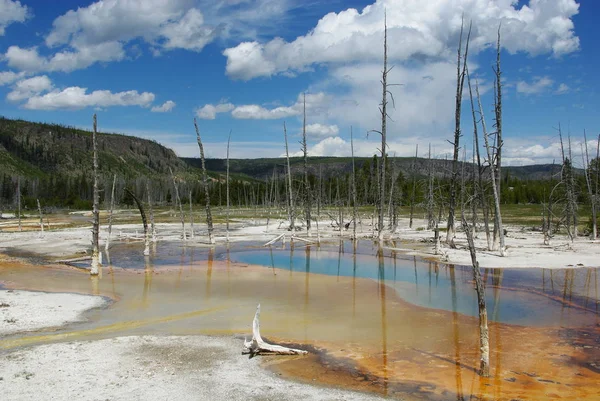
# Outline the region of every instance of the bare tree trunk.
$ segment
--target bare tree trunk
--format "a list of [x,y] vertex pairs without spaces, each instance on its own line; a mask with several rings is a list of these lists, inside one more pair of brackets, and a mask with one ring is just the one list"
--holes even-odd
[[[493,170],[495,170],[496,178],[497,193],[499,198],[501,195],[501,183],[502,179],[501,170],[501,160],[503,143],[502,136],[502,85],[501,78],[500,55],[501,26],[499,26],[497,36],[497,53],[495,73],[495,89],[496,95],[495,104],[496,142],[495,163],[492,164]],[[503,230],[497,214],[494,227],[494,243],[500,242],[500,247],[503,248],[504,238]]]
[[226,175],[226,240],[229,244],[229,229],[230,207],[230,193],[229,178],[230,168],[229,155],[230,149],[231,129],[228,136],[227,149]]
[[306,97],[304,93],[303,108],[303,134],[302,147],[304,159],[304,184],[305,194],[304,198],[306,222],[307,228],[307,236],[311,238],[311,199],[310,186],[308,178],[308,158],[306,136]]
[[463,214],[462,224],[467,237],[468,244],[472,262],[474,279],[476,286],[477,297],[478,301],[479,323],[480,355],[480,365],[479,374],[484,377],[490,377],[489,358],[489,338],[488,321],[485,297],[485,290],[482,279],[479,264],[477,260],[473,237],[471,230]]
[[37,204],[40,220],[40,237],[43,237],[44,233],[44,227],[43,216],[41,207],[39,199],[37,199]]
[[147,257],[150,253],[150,234],[148,228],[147,220],[145,212],[143,206],[142,202],[136,196],[133,191],[128,188],[125,188],[125,191],[130,194],[137,206],[139,210],[141,217],[143,225],[144,233],[144,248],[143,255]]
[[586,185],[588,190],[588,194],[590,198],[591,205],[592,221],[592,228],[591,239],[595,240],[597,236],[596,206],[594,196],[594,194],[591,183],[590,170],[589,171],[590,165],[586,132],[584,129],[585,154],[582,144],[582,155],[584,172],[586,181]]
[[387,149],[386,150],[387,144],[387,99],[388,89],[387,76],[389,72],[387,65],[387,18],[385,15],[384,28],[384,64],[382,74],[382,101],[380,105],[381,117],[381,132],[380,132],[382,141],[381,148],[381,155],[379,187],[379,197],[378,233],[378,237],[381,247],[384,233],[385,192],[385,188]]
[[428,184],[427,207],[427,215],[428,223],[427,228],[428,230],[433,229],[436,225],[436,220],[434,216],[435,202],[434,186],[433,163],[431,157],[431,145],[429,142],[428,163]]
[[192,201],[192,190],[189,190],[189,203],[190,223],[190,238],[193,239],[194,239],[195,235],[194,230],[193,208]]
[[449,211],[447,225],[446,242],[453,247],[454,243],[455,231],[455,223],[456,193],[458,177],[458,161],[460,145],[461,130],[460,126],[461,120],[461,115],[462,97],[467,60],[471,29],[470,25],[465,48],[464,60],[462,60],[462,50],[463,24],[461,21],[461,27],[457,60],[457,80],[456,95],[455,118],[454,147],[451,179],[450,186]]
[[213,236],[213,223],[211,211],[210,206],[210,200],[208,182],[207,172],[206,168],[205,161],[204,151],[197,123],[194,117],[194,124],[196,132],[197,142],[199,147],[201,159],[202,169],[203,184],[205,193],[206,205],[206,210],[208,231],[208,235],[210,244],[214,244],[215,240]]
[[18,228],[18,232],[22,232],[21,208],[21,196],[20,181],[20,177],[17,177],[17,200]]
[[[475,145],[474,145],[477,162],[477,184],[474,183],[474,187],[478,184],[478,188],[476,198],[483,212],[484,225],[488,249],[492,249],[492,242],[489,225],[489,209],[487,200],[485,199],[485,195],[483,183],[483,169],[481,161],[479,144],[478,133],[478,122],[477,120],[469,72],[467,67],[466,71],[467,75],[467,78],[472,115],[474,127],[474,139]],[[472,203],[476,205],[477,201]]]
[[[154,244],[157,240],[156,231],[154,216],[152,200],[151,195],[150,184],[149,179],[146,183],[147,198],[149,210],[151,229],[151,239]],[[114,188],[113,190],[113,195],[114,193]]]
[[494,198],[495,214],[495,226],[498,227],[500,247],[500,255],[505,257],[505,247],[500,206],[500,195],[498,192],[498,188],[496,184],[496,175],[495,175],[492,152],[489,142],[488,134],[483,111],[477,81],[476,83],[476,91],[483,132],[483,135],[487,152],[488,160],[490,164],[490,173]]
[[108,216],[108,230],[106,239],[105,244],[105,251],[107,254],[110,246],[110,239],[112,231],[112,224],[114,205],[115,190],[116,182],[116,174],[114,174],[112,188],[111,193],[111,197]]
[[176,204],[179,208],[180,214],[180,219],[182,227],[182,240],[185,242],[187,239],[187,237],[185,229],[185,222],[182,204],[181,199],[179,195],[179,191],[177,183],[174,175],[171,168],[169,167],[170,174],[173,182],[175,194]]
[[411,196],[410,203],[410,211],[409,224],[409,228],[412,228],[413,224],[414,208],[415,204],[416,188],[416,164],[418,156],[418,145],[417,143],[415,152],[415,156],[412,167],[412,175],[413,175]]
[[97,118],[95,113],[93,116],[93,133],[92,137],[93,147],[93,212],[92,210],[93,217],[92,240],[92,258],[90,274],[95,275],[99,274],[99,229],[99,201],[98,178],[98,168],[97,145]]
[[294,232],[295,226],[294,222],[295,216],[293,199],[292,180],[292,176],[289,157],[289,153],[287,137],[287,131],[285,121],[283,125],[284,129],[284,135],[286,151],[287,168],[288,182],[289,195],[288,206],[288,214],[290,225],[289,229]]
[[356,234],[357,216],[357,201],[356,178],[356,174],[354,154],[353,135],[353,129],[351,125],[351,146],[352,168],[352,191],[353,213],[353,239],[356,240],[357,238]]

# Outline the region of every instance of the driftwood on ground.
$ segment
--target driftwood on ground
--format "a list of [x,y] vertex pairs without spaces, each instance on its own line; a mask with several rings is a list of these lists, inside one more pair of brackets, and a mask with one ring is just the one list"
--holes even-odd
[[309,353],[307,351],[289,348],[277,345],[267,343],[261,338],[260,331],[260,325],[259,321],[260,313],[260,305],[259,303],[253,321],[253,335],[251,340],[249,341],[244,340],[244,348],[241,354],[249,354],[252,356],[259,354],[295,355],[304,355]]

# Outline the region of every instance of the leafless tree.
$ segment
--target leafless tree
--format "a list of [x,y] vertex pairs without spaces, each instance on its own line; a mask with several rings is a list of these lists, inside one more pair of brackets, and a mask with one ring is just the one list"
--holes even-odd
[[306,135],[306,95],[304,92],[303,103],[303,132],[302,147],[304,162],[304,192],[305,190],[304,198],[305,216],[307,228],[307,236],[311,238],[311,200],[310,185],[308,177],[308,157]]
[[188,197],[189,204],[190,224],[190,238],[194,240],[195,235],[194,230],[193,208],[192,200],[193,196],[192,190],[190,188],[189,193],[189,199]]
[[108,230],[106,239],[105,244],[105,251],[107,254],[110,246],[110,239],[112,231],[112,226],[114,206],[115,191],[116,181],[116,174],[114,174],[113,179],[109,209],[108,216]]
[[500,206],[500,195],[498,192],[498,188],[496,184],[496,176],[494,166],[494,162],[493,151],[489,142],[489,135],[488,133],[480,97],[479,88],[476,80],[476,92],[484,139],[489,165],[490,176],[492,183],[495,211],[495,227],[498,227],[499,250],[501,256],[505,256],[505,249],[504,236]]
[[415,157],[413,161],[412,168],[412,185],[410,203],[409,229],[410,228],[412,228],[413,224],[414,208],[415,204],[416,188],[416,164],[418,156],[418,144],[416,144]]
[[40,237],[43,237],[44,233],[44,227],[43,216],[41,207],[39,199],[37,199],[37,204],[40,220]]
[[594,240],[597,238],[597,211],[596,198],[597,194],[594,193],[590,168],[590,163],[586,131],[584,129],[584,135],[585,153],[583,147],[584,146],[582,143],[582,151],[583,165],[586,182],[587,189],[591,204],[592,222],[592,226],[591,239]]
[[289,229],[293,231],[295,230],[295,226],[294,222],[295,218],[295,214],[293,198],[292,180],[292,176],[289,157],[289,153],[287,137],[287,131],[285,121],[283,124],[286,153],[287,166],[288,184],[289,193],[288,206],[288,214],[290,226]]
[[472,232],[463,213],[462,220],[463,228],[466,234],[473,268],[473,272],[478,302],[479,328],[480,352],[480,365],[479,374],[484,377],[489,377],[490,373],[489,362],[489,338],[488,321],[485,294],[485,290],[478,261],[477,260],[475,247]]
[[169,169],[173,184],[175,193],[175,200],[176,204],[179,208],[181,225],[182,225],[182,238],[184,242],[186,241],[187,237],[185,229],[185,222],[182,203],[180,198],[178,185],[175,177],[171,168],[170,166]]
[[194,118],[194,125],[196,133],[197,141],[199,147],[201,159],[203,184],[205,193],[208,234],[210,244],[214,244],[215,242],[213,235],[213,223],[210,205],[210,199],[209,192],[207,171],[206,169],[204,151],[196,118]]
[[22,225],[21,200],[21,198],[20,177],[17,177],[17,182],[16,197],[17,201],[18,227],[18,231],[22,233]]
[[356,234],[357,216],[357,198],[356,177],[356,173],[354,153],[353,134],[353,129],[351,125],[351,146],[352,168],[352,191],[353,213],[353,239],[356,240],[357,238]]
[[229,155],[230,149],[231,129],[228,136],[227,149],[227,153],[226,158],[227,156],[226,167],[226,238],[228,244],[229,242],[229,228],[230,206],[230,191],[229,180],[230,166]]
[[428,230],[433,229],[436,225],[436,220],[434,215],[435,203],[434,181],[433,166],[433,162],[431,156],[431,143],[429,143],[428,160],[428,169],[427,192],[427,199],[426,203],[428,224],[427,227]]
[[[501,160],[503,144],[502,133],[502,86],[501,67],[500,63],[501,57],[501,26],[499,26],[497,33],[496,66],[494,70],[495,76],[495,105],[494,109],[495,113],[495,122],[496,134],[495,139],[496,145],[494,157],[494,162],[491,161],[491,167],[496,177],[495,184],[497,186],[496,190],[498,197],[500,197],[502,176],[501,173]],[[499,207],[495,214],[494,235],[494,248],[504,248],[504,234],[501,222],[500,210]]]
[[132,198],[136,204],[139,210],[141,217],[143,225],[144,233],[144,248],[143,255],[147,257],[150,253],[149,245],[150,247],[150,234],[148,228],[147,220],[145,212],[142,203],[132,190],[125,188],[125,190]]
[[92,259],[90,273],[92,275],[98,275],[99,273],[99,228],[99,200],[98,177],[98,166],[97,143],[97,118],[95,113],[93,116],[93,130],[92,134],[93,152],[93,210],[92,212],[93,216],[92,239]]
[[452,171],[450,186],[449,209],[448,213],[446,242],[453,247],[455,232],[455,211],[456,205],[458,177],[458,161],[460,145],[461,129],[460,125],[461,121],[461,116],[462,98],[467,61],[469,44],[472,24],[470,24],[465,46],[464,61],[462,54],[463,24],[461,21],[461,26],[458,50],[457,53],[457,78],[455,116],[455,125],[454,140],[452,144],[454,148],[453,156]]
[[150,182],[151,181],[147,180],[146,185],[147,198],[149,211],[150,220],[151,228],[151,239],[154,244],[157,240],[155,222],[154,217],[153,204],[151,195]]
[[474,206],[478,204],[482,208],[483,214],[484,225],[488,249],[492,249],[492,242],[489,225],[489,207],[485,195],[483,179],[483,171],[484,171],[481,160],[479,142],[478,125],[478,121],[476,117],[476,112],[469,73],[468,66],[466,71],[472,115],[474,127],[474,156],[476,156],[477,174],[477,182],[474,184],[475,198],[478,202],[473,202]]

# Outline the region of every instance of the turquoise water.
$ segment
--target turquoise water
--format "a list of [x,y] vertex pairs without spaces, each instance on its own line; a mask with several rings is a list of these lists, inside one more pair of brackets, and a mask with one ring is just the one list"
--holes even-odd
[[[416,258],[397,255],[388,250],[383,258],[364,254],[353,254],[350,242],[334,250],[330,246],[317,250],[315,246],[290,249],[266,249],[232,252],[230,256],[232,261],[286,270],[293,274],[297,272],[372,279],[383,282],[394,289],[399,297],[412,304],[429,308],[441,309],[473,316],[478,316],[477,302],[471,267],[447,265],[424,261]],[[486,302],[490,321],[526,325],[550,325],[555,326],[589,324],[600,321],[600,304],[598,300],[598,269],[551,270],[543,269],[483,269],[482,274],[486,282]]]
[[[234,244],[229,251],[224,247],[209,248],[184,246],[179,242],[159,242],[147,261],[142,255],[142,244],[115,244],[110,253],[111,261],[115,266],[134,269],[143,269],[149,263],[154,269],[163,266],[190,266],[208,260],[226,260],[284,270],[292,274],[319,274],[381,281],[395,290],[398,296],[409,303],[422,307],[445,310],[477,317],[478,311],[471,267],[447,265],[404,255],[386,249],[382,258],[375,257],[377,248],[371,241],[360,241],[355,249],[351,242],[346,241],[339,244],[330,244],[317,247],[297,243],[293,246],[265,248],[256,243]],[[539,326],[580,326],[600,323],[600,314],[598,269],[581,269],[553,270],[537,269],[481,269],[486,286],[486,300],[489,320],[505,323]]]

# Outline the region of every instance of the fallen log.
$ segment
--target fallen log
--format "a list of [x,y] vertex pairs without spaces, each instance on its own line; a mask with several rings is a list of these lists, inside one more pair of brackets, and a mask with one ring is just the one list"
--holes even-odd
[[242,350],[242,354],[249,354],[252,356],[259,354],[293,355],[305,355],[309,353],[307,351],[284,347],[267,343],[261,338],[260,331],[260,325],[259,321],[260,313],[260,305],[259,303],[253,320],[253,336],[251,341],[247,341],[244,338],[244,349]]
[[[285,233],[278,235],[277,237],[266,243],[262,246],[267,246],[271,245],[275,243],[282,238],[285,238]],[[282,240],[285,241],[285,240],[286,239]]]

